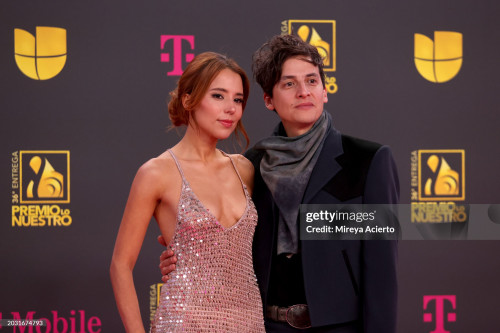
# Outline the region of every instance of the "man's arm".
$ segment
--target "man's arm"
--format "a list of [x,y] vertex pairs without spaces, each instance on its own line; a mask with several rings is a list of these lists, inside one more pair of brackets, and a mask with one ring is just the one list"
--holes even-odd
[[[363,282],[363,317],[365,333],[395,333],[397,317],[397,294],[398,290],[397,281],[397,241],[382,241],[371,240],[363,242],[362,256]],[[371,163],[366,182],[364,196],[364,204],[397,204],[399,200],[399,182],[397,170],[391,151],[388,146],[383,146],[376,153]]]
[[[160,262],[159,267],[162,274],[162,280],[163,282],[167,282],[169,278],[169,274],[174,271],[175,271],[175,264],[177,261],[177,259],[173,252],[174,251],[169,248],[167,248],[167,249],[163,251],[160,257]],[[167,247],[167,245],[163,237],[161,235],[157,238],[159,243],[165,247]]]

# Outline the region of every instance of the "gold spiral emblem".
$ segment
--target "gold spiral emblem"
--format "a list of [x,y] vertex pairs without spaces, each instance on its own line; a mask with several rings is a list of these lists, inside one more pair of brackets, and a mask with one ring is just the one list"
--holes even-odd
[[440,160],[437,155],[432,155],[427,159],[427,164],[434,174],[438,173],[434,181],[430,178],[426,180],[424,191],[425,195],[429,196],[433,194],[438,195],[458,195],[460,187],[459,184],[459,180],[460,178],[458,173],[450,167],[446,160],[441,156],[441,164],[438,171],[437,171],[439,164]]
[[42,171],[40,170],[42,167],[42,160],[39,156],[35,156],[30,160],[29,165],[37,176],[41,171],[42,173],[40,179],[37,186],[34,180],[31,180],[28,185],[27,192],[27,198],[34,198],[36,189],[36,195],[40,198],[62,198],[64,194],[64,179],[62,174],[56,171],[50,163],[45,157],[44,161],[45,163]]
[[297,34],[302,40],[317,48],[318,52],[323,59],[324,66],[330,66],[330,44],[323,40],[319,34],[313,26],[312,30],[308,25],[303,25],[298,28]]

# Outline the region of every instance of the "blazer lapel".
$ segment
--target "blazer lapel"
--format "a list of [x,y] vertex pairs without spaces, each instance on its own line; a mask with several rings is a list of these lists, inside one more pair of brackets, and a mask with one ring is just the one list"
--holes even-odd
[[342,167],[335,159],[343,153],[341,133],[332,127],[332,128],[328,133],[315,166],[311,174],[310,179],[303,198],[302,203],[307,204],[329,181],[332,178],[340,171]]

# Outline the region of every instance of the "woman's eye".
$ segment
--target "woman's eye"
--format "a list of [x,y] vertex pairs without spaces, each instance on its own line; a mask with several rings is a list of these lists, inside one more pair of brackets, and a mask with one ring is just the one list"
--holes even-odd
[[284,86],[287,87],[291,87],[295,84],[293,82],[289,81],[290,82],[285,82]]
[[236,103],[241,104],[244,102],[243,99],[238,98],[234,100]]
[[223,96],[220,94],[212,94],[212,97],[218,99],[223,99]]

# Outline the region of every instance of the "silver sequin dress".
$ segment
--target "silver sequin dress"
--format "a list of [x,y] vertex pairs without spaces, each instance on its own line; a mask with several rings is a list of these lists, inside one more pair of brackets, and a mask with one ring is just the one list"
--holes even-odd
[[160,303],[151,327],[151,333],[182,332],[250,332],[265,333],[261,299],[252,263],[252,241],[257,219],[257,212],[245,186],[232,160],[231,162],[242,184],[246,199],[246,208],[241,218],[232,227],[224,228],[204,206],[191,189],[174,154],[169,150],[178,168],[182,178],[182,186],[177,215],[177,223],[174,236],[170,244],[177,257],[176,269],[161,289]]

